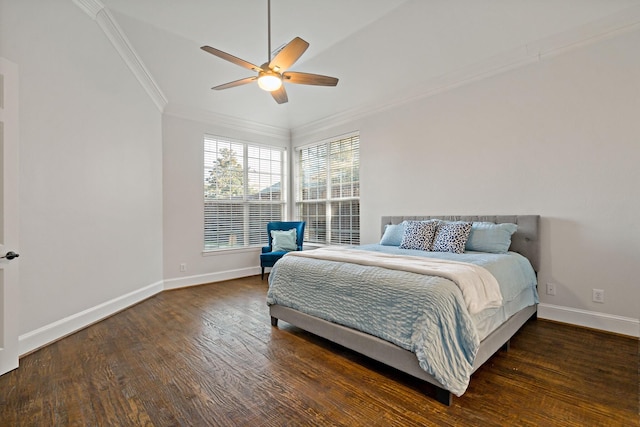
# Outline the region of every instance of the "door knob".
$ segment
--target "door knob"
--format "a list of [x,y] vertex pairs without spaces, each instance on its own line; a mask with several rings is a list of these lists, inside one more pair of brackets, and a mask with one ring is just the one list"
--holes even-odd
[[4,259],[11,260],[20,256],[16,253],[12,251],[8,251],[4,256],[0,257],[0,259]]

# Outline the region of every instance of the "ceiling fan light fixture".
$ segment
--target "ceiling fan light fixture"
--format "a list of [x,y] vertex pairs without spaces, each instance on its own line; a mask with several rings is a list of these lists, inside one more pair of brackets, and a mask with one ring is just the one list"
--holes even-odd
[[266,91],[271,92],[279,89],[282,85],[282,80],[280,76],[274,73],[266,73],[262,72],[258,79],[258,84],[260,88]]

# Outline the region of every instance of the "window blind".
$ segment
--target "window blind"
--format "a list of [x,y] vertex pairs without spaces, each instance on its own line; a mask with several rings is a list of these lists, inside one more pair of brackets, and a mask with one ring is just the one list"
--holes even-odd
[[321,243],[344,244],[360,244],[359,175],[359,133],[300,148],[297,157],[298,186],[296,193],[296,204],[298,217],[306,222],[305,241]]
[[205,134],[204,139],[204,251],[210,250],[267,245],[266,225],[269,221],[282,221],[286,201],[283,185],[285,181],[285,149],[235,141]]

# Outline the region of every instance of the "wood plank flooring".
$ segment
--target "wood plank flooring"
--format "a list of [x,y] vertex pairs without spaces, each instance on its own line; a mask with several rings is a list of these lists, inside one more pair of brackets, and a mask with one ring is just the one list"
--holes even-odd
[[349,426],[639,426],[639,340],[540,320],[528,322],[512,340],[509,352],[498,352],[473,375],[469,389],[448,408],[433,400],[433,387],[282,322],[278,328],[271,327],[265,299],[267,282],[254,277],[165,292],[22,358],[18,369],[0,377],[0,426],[286,426],[313,425]]

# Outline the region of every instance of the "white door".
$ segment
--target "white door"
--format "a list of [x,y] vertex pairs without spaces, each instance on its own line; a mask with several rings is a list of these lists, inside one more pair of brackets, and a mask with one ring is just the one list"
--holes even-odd
[[19,262],[14,255],[18,252],[18,113],[18,66],[0,56],[0,258],[0,375],[18,367],[18,308],[19,304],[18,283],[18,268]]

